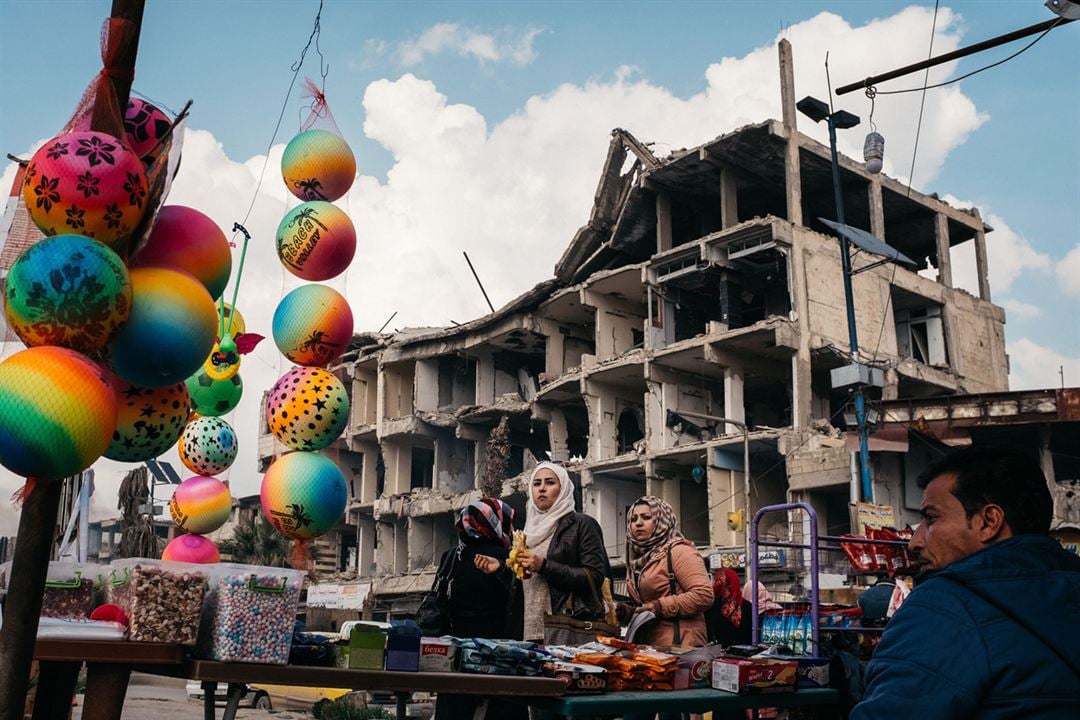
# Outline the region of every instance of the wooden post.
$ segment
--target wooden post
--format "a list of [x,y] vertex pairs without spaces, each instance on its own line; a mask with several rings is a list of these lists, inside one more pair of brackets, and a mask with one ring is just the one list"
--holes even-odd
[[[21,720],[24,710],[48,565],[53,547],[62,483],[56,480],[38,480],[23,504],[4,615],[4,623],[0,631],[0,702],[0,720]],[[113,0],[111,16],[135,23],[134,35],[123,56],[117,59],[118,66],[131,68],[132,72],[121,77],[110,77],[118,97],[121,120],[128,101],[136,58],[145,0]],[[113,124],[95,112],[90,129],[98,130],[103,123]]]
[[23,504],[8,588],[3,626],[0,630],[0,705],[0,720],[19,720],[22,716],[27,692],[44,586],[54,539],[56,521],[62,487],[59,481],[38,480]]

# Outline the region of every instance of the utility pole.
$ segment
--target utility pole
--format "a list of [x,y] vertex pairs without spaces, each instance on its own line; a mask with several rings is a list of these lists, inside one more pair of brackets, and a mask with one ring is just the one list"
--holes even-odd
[[[22,507],[3,623],[0,635],[0,720],[18,720],[22,718],[27,694],[46,577],[53,545],[63,482],[57,478],[27,479],[32,485]],[[134,71],[145,0],[113,0],[111,17],[133,23],[133,29],[117,31],[116,36],[126,35],[128,40],[119,47],[110,45],[107,53],[113,66],[105,69],[119,103],[121,130],[124,110],[128,102]],[[108,104],[95,101],[90,129],[101,130],[116,127],[117,118],[106,115]],[[71,698],[66,688],[74,689],[75,678],[72,674],[56,684]],[[110,25],[108,43],[115,42],[113,29]],[[55,702],[59,698],[41,698],[42,703]]]

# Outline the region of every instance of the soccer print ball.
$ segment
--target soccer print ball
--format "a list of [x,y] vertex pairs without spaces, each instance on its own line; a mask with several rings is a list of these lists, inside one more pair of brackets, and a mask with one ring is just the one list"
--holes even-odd
[[181,436],[178,446],[178,454],[183,464],[194,473],[201,475],[214,476],[228,469],[235,460],[238,450],[237,437],[232,427],[225,421],[216,417],[201,417],[189,423]]
[[297,367],[282,376],[271,389],[266,406],[267,420],[272,433],[287,447],[300,450],[319,450],[328,446],[341,435],[347,421],[349,412],[349,400],[344,384],[333,374],[320,368],[306,367]]
[[190,394],[193,409],[201,415],[217,417],[232,411],[238,404],[242,396],[243,384],[239,375],[235,374],[224,380],[216,380],[210,376],[204,368],[186,380],[187,389]]

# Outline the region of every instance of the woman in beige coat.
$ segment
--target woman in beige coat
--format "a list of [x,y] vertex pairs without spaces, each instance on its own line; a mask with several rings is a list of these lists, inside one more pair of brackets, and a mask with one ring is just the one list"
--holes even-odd
[[674,647],[701,647],[708,643],[704,612],[713,605],[714,597],[711,580],[701,557],[692,543],[684,538],[677,529],[677,519],[669,503],[653,496],[645,496],[636,501],[627,511],[626,542],[627,586],[634,605],[622,611],[627,620],[631,612],[652,611],[658,618],[643,627],[635,642],[663,649]]

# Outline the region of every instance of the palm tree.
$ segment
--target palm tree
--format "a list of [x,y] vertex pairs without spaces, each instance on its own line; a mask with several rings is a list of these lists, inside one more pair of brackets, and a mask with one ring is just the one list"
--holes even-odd
[[236,527],[231,538],[219,541],[218,546],[222,554],[228,554],[233,562],[275,567],[287,567],[290,550],[289,540],[274,529],[262,514],[248,516]]

